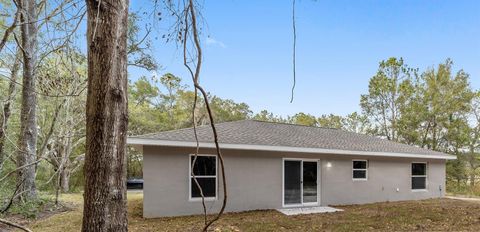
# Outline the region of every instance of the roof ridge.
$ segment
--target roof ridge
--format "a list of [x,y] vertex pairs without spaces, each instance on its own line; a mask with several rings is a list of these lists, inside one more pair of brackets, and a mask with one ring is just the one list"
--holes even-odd
[[[326,127],[318,126],[312,126],[299,124],[284,122],[266,121],[255,119],[246,119],[246,121],[253,121],[265,123],[278,124],[280,124],[292,126],[298,126],[311,128],[324,129],[338,130],[345,131],[337,128]],[[242,121],[244,120],[240,120],[238,121]]]

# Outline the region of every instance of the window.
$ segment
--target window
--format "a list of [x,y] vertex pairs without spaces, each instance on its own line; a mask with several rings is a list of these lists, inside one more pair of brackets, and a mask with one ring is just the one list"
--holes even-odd
[[193,199],[201,198],[200,190],[196,184],[195,179],[196,179],[201,188],[205,198],[213,199],[216,198],[217,186],[217,161],[216,156],[212,155],[198,155],[194,167],[193,164],[196,155],[190,155],[190,198]]
[[353,166],[353,180],[367,180],[368,172],[367,170],[368,164],[367,160],[353,160],[352,164]]
[[425,163],[412,163],[411,170],[411,181],[412,185],[411,186],[412,190],[426,190],[427,182],[427,164]]

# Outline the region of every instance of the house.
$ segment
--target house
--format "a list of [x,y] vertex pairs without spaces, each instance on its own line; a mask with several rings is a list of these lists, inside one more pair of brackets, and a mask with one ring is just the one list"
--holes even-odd
[[[263,209],[328,205],[338,205],[407,200],[413,200],[442,197],[445,195],[446,160],[455,159],[455,156],[390,141],[370,136],[332,129],[250,120],[216,123],[220,145],[224,158],[228,195],[227,212]],[[128,144],[138,147],[143,151],[144,173],[144,217],[148,218],[170,216],[203,214],[200,192],[192,179],[192,169],[204,193],[208,212],[213,213],[218,211],[222,202],[222,188],[219,161],[215,154],[211,126],[199,126],[197,131],[200,148],[198,157],[193,168],[192,163],[196,149],[196,142],[192,128],[128,137]]]

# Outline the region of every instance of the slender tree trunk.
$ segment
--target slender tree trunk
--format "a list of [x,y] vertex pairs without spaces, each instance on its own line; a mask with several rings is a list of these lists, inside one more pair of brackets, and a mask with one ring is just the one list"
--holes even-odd
[[69,188],[70,170],[69,165],[70,164],[66,163],[64,168],[61,170],[60,175],[60,190],[64,193],[65,193],[69,192]]
[[4,156],[4,149],[6,133],[9,119],[11,112],[11,103],[13,102],[16,92],[17,80],[18,72],[20,67],[20,63],[21,55],[19,48],[17,51],[15,60],[11,70],[10,80],[9,87],[7,95],[7,99],[5,100],[3,108],[3,112],[0,116],[0,171],[3,166]]
[[470,186],[473,188],[475,185],[475,178],[476,176],[474,172],[473,171],[470,175]]
[[60,181],[59,186],[60,184],[60,190],[65,193],[69,191],[69,187],[70,169],[70,156],[72,152],[71,145],[72,147],[71,140],[71,136],[68,136],[65,141],[66,141],[63,147],[64,147],[62,154],[62,164],[59,175],[60,175]]
[[88,87],[86,113],[86,142],[85,175],[86,181],[84,197],[84,209],[82,231],[113,231],[117,232],[127,231],[126,190],[126,140],[128,119],[127,100],[127,55],[126,51],[127,37],[128,0],[87,0],[88,20],[87,38],[88,42]]
[[[36,113],[37,99],[35,89],[36,76],[35,71],[37,56],[37,11],[36,13],[37,4],[36,0],[20,0],[21,16],[21,30],[22,40],[21,44],[23,53],[23,71],[22,94],[21,119],[21,126],[18,145],[19,150],[17,156],[17,167],[19,167],[36,162],[36,153],[37,131]],[[18,192],[24,192],[20,198],[37,198],[35,182],[35,177],[36,165],[30,165],[17,171],[17,182],[21,184]]]

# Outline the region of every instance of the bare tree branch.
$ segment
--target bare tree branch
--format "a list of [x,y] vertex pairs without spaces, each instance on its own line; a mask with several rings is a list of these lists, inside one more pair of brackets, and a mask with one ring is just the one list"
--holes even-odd
[[[199,151],[199,142],[197,133],[197,129],[196,114],[195,114],[198,96],[197,92],[197,88],[194,87],[194,100],[192,110],[192,117],[193,127],[196,144],[196,151],[194,155],[194,159],[192,163],[192,167],[194,167],[196,163]],[[188,40],[188,33],[189,29],[188,27],[189,23],[188,22],[188,15],[186,12],[185,17],[185,30],[183,42],[183,51],[184,65],[188,70],[191,75],[193,82],[195,79],[195,75],[192,70],[192,68],[188,65],[187,58],[187,49],[186,45]],[[205,198],[203,190],[198,181],[193,170],[191,174],[195,183],[196,187],[199,189],[200,193],[201,199],[204,215],[204,225],[208,224],[207,212],[205,202]]]
[[6,225],[20,229],[27,232],[32,232],[31,230],[25,227],[15,223],[0,218],[0,223],[6,224]]
[[2,39],[0,42],[0,52],[2,51],[6,43],[7,42],[10,35],[16,27],[17,26],[16,24],[18,20],[19,14],[19,10],[17,7],[17,10],[15,14],[15,16],[11,25],[11,26],[6,29]]
[[[185,27],[183,43],[184,53],[184,64],[191,75],[195,90],[195,100],[193,110],[194,131],[196,142],[196,152],[193,165],[195,164],[199,149],[198,137],[196,131],[196,126],[195,111],[197,96],[197,90],[200,91],[203,97],[209,118],[215,144],[217,157],[220,161],[223,189],[223,200],[221,208],[217,215],[212,220],[208,221],[207,219],[203,193],[201,187],[196,180],[196,178],[194,178],[196,184],[200,191],[202,198],[202,203],[204,208],[205,224],[203,231],[207,231],[210,225],[211,225],[221,217],[225,209],[227,200],[227,189],[224,162],[218,140],[218,136],[215,125],[211,108],[209,102],[207,93],[199,83],[199,78],[202,62],[202,51],[199,39],[199,33],[197,29],[197,17],[193,0],[189,0],[185,8],[185,16],[184,27]],[[192,34],[196,54],[195,73],[188,64],[186,57],[187,52],[187,48],[186,44],[188,40],[188,33]],[[190,18],[192,27],[189,31],[189,18]]]
[[293,34],[293,85],[291,91],[291,96],[290,103],[292,103],[294,99],[294,92],[296,84],[296,31],[295,12],[295,5],[296,1],[294,0],[293,0],[292,9],[292,16]]
[[29,167],[33,165],[35,165],[42,161],[45,158],[41,157],[43,158],[38,159],[34,162],[27,164],[21,166],[13,170],[6,174],[1,178],[0,179],[0,183],[6,179],[6,178],[15,173],[15,172],[25,168]]

